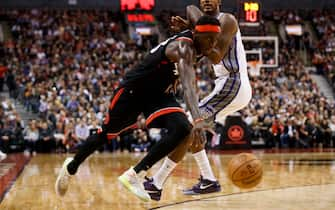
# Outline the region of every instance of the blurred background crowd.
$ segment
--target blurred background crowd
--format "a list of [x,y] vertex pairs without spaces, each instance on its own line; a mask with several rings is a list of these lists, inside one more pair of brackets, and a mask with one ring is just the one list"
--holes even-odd
[[[73,152],[91,134],[99,129],[104,117],[110,97],[126,72],[131,70],[143,57],[149,49],[158,43],[158,39],[147,38],[138,34],[130,36],[122,14],[104,10],[33,10],[2,10],[0,15],[7,20],[11,39],[0,43],[0,91],[3,92],[6,85],[11,98],[1,98],[0,115],[0,149],[5,152],[18,151],[35,152]],[[240,112],[251,133],[253,141],[262,141],[265,148],[291,148],[334,147],[335,135],[335,103],[323,95],[311,77],[311,74],[323,75],[335,90],[335,13],[330,11],[310,11],[302,16],[296,11],[275,11],[270,14],[265,14],[261,27],[257,30],[249,31],[241,27],[242,34],[263,35],[271,31],[268,22],[275,26],[300,23],[306,19],[310,20],[318,40],[312,40],[308,31],[300,39],[285,33],[285,39],[280,40],[279,65],[276,69],[262,68],[258,74],[250,76],[253,92],[253,97],[249,105]],[[145,119],[140,115],[138,121],[138,129],[132,130],[110,141],[100,150],[146,152],[165,132],[160,130],[146,130]],[[199,94],[201,98],[205,96],[213,89],[214,81],[211,66],[204,61],[196,67]],[[165,37],[172,33],[168,30],[169,17],[178,13],[164,10],[157,18],[160,32]],[[298,53],[302,46],[306,50],[308,59],[315,70],[307,69],[304,61]],[[272,63],[274,49],[264,46],[264,63]],[[23,120],[17,109],[20,104],[26,112],[32,113],[37,119]],[[251,49],[253,44],[248,42],[246,48]]]

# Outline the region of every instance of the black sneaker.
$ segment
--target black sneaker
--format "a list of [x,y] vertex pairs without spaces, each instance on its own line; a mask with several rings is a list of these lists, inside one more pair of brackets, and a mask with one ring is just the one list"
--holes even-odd
[[202,176],[200,176],[199,183],[198,183],[191,188],[189,189],[183,190],[184,195],[194,195],[212,193],[221,191],[221,187],[218,181],[213,181],[205,179],[204,180]]
[[161,197],[162,190],[160,190],[155,186],[153,182],[153,178],[151,178],[145,177],[146,181],[143,183],[144,187],[144,188],[150,196],[152,200],[159,201]]

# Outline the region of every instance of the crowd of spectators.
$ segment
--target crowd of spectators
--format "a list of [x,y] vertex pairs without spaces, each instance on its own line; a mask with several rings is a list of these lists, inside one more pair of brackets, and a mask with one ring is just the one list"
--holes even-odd
[[[306,69],[298,55],[297,47],[294,39],[299,38],[298,43],[302,40],[309,52],[314,54],[313,62],[317,68],[324,68],[325,64],[330,70],[334,71],[331,60],[322,60],[325,56],[329,59],[334,59],[334,55],[327,51],[327,45],[321,45],[324,41],[320,35],[320,42],[318,46],[313,46],[310,42],[309,37],[304,35],[298,36],[281,43],[279,58],[279,67],[271,70],[262,68],[260,76],[251,77],[253,90],[253,97],[251,102],[247,108],[243,110],[243,114],[247,123],[251,126],[254,139],[260,138],[264,140],[267,147],[302,147],[307,148],[322,145],[325,147],[335,146],[335,109],[334,101],[327,100],[320,92],[317,86],[311,78],[310,74],[315,72],[310,72]],[[266,17],[272,20],[277,24],[303,24],[304,18],[316,17],[312,21],[325,19],[315,14],[311,16],[307,13],[300,13],[292,11],[274,11],[271,17]],[[318,30],[331,32],[333,24],[330,20],[334,17],[329,16],[328,19],[321,24],[316,23]],[[320,64],[316,62],[316,58],[321,59]]]
[[[12,97],[24,104],[26,110],[38,114],[39,119],[29,121],[25,126],[12,108],[2,108],[1,115],[6,115],[1,125],[0,141],[5,151],[14,150],[5,144],[9,134],[3,134],[8,130],[14,131],[21,134],[12,134],[19,145],[23,145],[27,152],[72,151],[77,149],[87,136],[99,130],[112,93],[119,83],[123,75],[142,59],[147,49],[127,37],[121,17],[109,11],[81,10],[12,10],[6,12],[13,38],[2,45],[5,55],[3,61],[14,84],[11,88]],[[262,69],[260,76],[252,77],[253,98],[249,106],[242,111],[243,117],[254,133],[253,138],[263,138],[268,147],[278,146],[285,147],[310,147],[320,143],[326,146],[333,146],[334,135],[335,131],[334,104],[323,97],[298,58],[295,49],[284,43],[280,53],[280,66],[274,70]],[[144,125],[142,116],[138,118],[138,128],[122,135],[109,142],[104,149],[111,150],[146,151],[163,135],[165,131],[147,130]],[[209,67],[206,62],[201,62],[196,68],[200,97],[204,97],[212,90],[213,82]],[[161,19],[166,19],[169,15],[161,15]]]
[[317,86],[310,77],[311,72],[305,69],[303,63],[296,55],[292,49],[283,47],[280,54],[280,67],[272,70],[262,69],[259,77],[251,77],[253,92],[253,96],[251,102],[247,108],[243,110],[243,115],[247,124],[251,126],[253,133],[255,139],[262,138],[268,147],[302,147],[307,148],[314,147],[321,144],[325,147],[334,146],[335,136],[335,106],[334,102],[327,99],[320,93]]
[[[8,67],[8,74],[13,73],[15,84],[14,97],[23,103],[26,110],[38,114],[41,120],[30,122],[28,126],[29,135],[22,137],[30,142],[34,142],[38,140],[45,125],[38,122],[44,122],[55,138],[50,141],[56,140],[57,144],[51,143],[49,145],[58,145],[68,151],[80,144],[87,136],[90,128],[101,124],[111,95],[124,73],[131,69],[143,56],[145,49],[128,39],[122,27],[122,17],[109,11],[59,10],[55,11],[45,10],[13,10],[6,13],[7,18],[11,24],[12,40],[7,41],[4,45],[6,66]],[[36,151],[35,144],[28,144],[32,151]],[[30,132],[36,129],[40,132]]]
[[319,72],[325,75],[328,79],[330,84],[332,84],[334,91],[335,89],[335,21],[335,17],[334,10],[325,10],[321,11],[314,11],[312,20],[318,36],[319,40],[316,47],[316,51],[314,55],[313,62],[317,67]]
[[25,125],[19,114],[17,112],[15,106],[9,99],[5,99],[4,97],[0,97],[1,101],[0,108],[0,151],[4,152],[8,152],[10,150],[21,150],[24,144],[23,139],[23,133]]

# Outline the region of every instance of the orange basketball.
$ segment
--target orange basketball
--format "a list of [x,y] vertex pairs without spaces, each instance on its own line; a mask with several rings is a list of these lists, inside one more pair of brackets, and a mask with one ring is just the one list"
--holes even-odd
[[259,184],[262,178],[263,173],[263,169],[261,161],[254,155],[250,153],[242,153],[233,157],[228,164],[228,175],[229,179],[233,182],[233,184],[241,188],[247,189],[252,188]]

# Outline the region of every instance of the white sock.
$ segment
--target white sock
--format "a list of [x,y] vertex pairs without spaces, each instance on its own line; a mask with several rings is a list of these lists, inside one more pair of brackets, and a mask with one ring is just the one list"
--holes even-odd
[[168,158],[169,157],[166,157],[162,165],[155,175],[153,176],[154,184],[158,189],[162,189],[162,187],[165,181],[169,175],[177,165],[177,163],[176,163]]
[[197,163],[200,170],[201,174],[205,180],[206,179],[213,181],[216,181],[216,178],[215,178],[211,167],[205,150],[204,149],[198,152],[193,154],[193,156],[195,159]]
[[132,176],[136,176],[137,174],[134,169],[133,167],[130,167],[126,173]]

